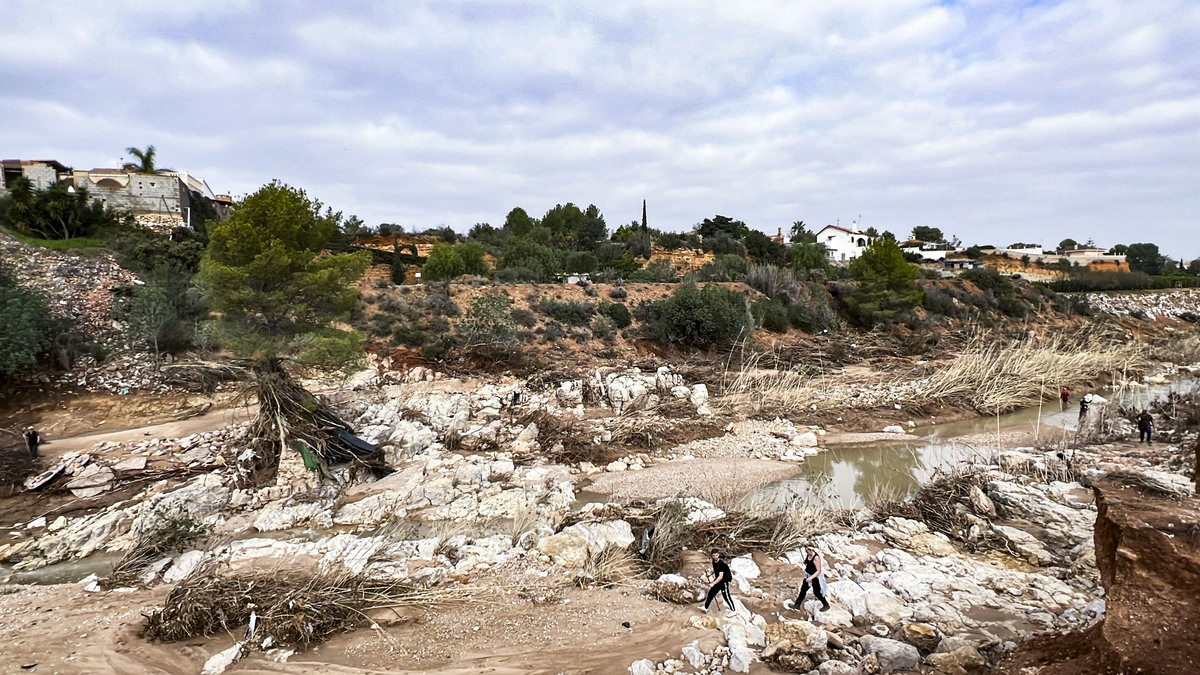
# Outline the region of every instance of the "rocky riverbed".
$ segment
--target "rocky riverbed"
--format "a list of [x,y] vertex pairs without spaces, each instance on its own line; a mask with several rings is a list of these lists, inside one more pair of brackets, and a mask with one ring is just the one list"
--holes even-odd
[[[995,665],[1034,636],[1085,630],[1104,620],[1108,595],[1097,565],[1094,537],[1097,507],[1089,485],[1107,474],[1136,474],[1182,493],[1188,487],[1173,447],[1144,447],[1121,441],[1080,448],[1008,447],[946,479],[942,502],[922,510],[907,506],[831,514],[763,512],[740,498],[763,484],[803,469],[805,458],[824,450],[827,429],[783,420],[736,420],[707,390],[665,367],[654,370],[612,369],[541,387],[516,379],[469,383],[418,368],[388,383],[363,379],[330,399],[363,438],[382,447],[390,473],[378,478],[364,467],[336,467],[323,477],[286,454],[272,485],[236,488],[236,459],[247,450],[247,425],[240,423],[186,436],[104,444],[48,459],[52,475],[35,490],[49,514],[4,523],[0,634],[22,659],[64,672],[104,672],[81,654],[89,649],[120,651],[140,622],[137,612],[88,614],[102,643],[73,637],[78,646],[61,654],[49,648],[71,625],[36,620],[33,608],[60,604],[55,591],[10,582],[105,555],[116,558],[141,549],[167,523],[185,523],[203,533],[176,550],[159,552],[133,575],[83,574],[62,592],[77,609],[162,606],[166,589],[209,575],[332,575],[399,584],[434,601],[387,620],[372,614],[355,631],[306,652],[247,631],[235,643],[217,637],[195,643],[168,668],[154,664],[158,648],[140,644],[121,664],[141,658],[144,672],[219,672],[241,660],[254,669],[274,660],[401,672],[557,672],[708,673],[781,671],[811,673],[978,672]],[[788,522],[789,534],[758,547],[723,533],[736,577],[736,611],[699,612],[708,561],[692,548],[664,574],[647,574],[638,558],[649,524],[662,524],[666,513],[677,514],[680,531],[722,533],[723,523]],[[825,554],[831,607],[784,607],[802,577],[801,540]],[[497,625],[545,619],[543,630],[514,628],[508,645]],[[448,628],[451,616],[480,627],[460,636]],[[573,649],[580,668],[552,664]],[[383,654],[402,654],[425,662],[388,663]],[[71,500],[90,500],[91,508],[69,509]]]

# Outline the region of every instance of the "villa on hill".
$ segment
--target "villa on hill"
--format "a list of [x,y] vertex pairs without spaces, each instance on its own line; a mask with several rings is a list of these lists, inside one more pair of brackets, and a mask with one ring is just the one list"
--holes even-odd
[[872,242],[877,238],[862,231],[858,227],[857,222],[853,222],[849,228],[842,227],[838,225],[827,225],[816,233],[817,242],[825,246],[828,250],[830,260],[836,262],[845,262],[859,257]]

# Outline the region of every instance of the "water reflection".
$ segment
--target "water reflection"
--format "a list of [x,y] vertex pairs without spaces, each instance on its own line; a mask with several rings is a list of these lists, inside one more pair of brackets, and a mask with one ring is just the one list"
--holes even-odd
[[[833,508],[859,508],[882,497],[901,499],[911,494],[939,469],[945,469],[969,459],[985,458],[1003,446],[999,435],[1015,432],[1030,434],[1042,438],[1077,430],[1079,421],[1077,397],[1064,411],[1057,400],[1007,414],[923,427],[919,432],[892,441],[830,446],[828,450],[806,460],[803,475],[767,486],[750,496],[758,505],[779,508],[792,504],[816,503]],[[1118,394],[1111,391],[1097,392],[1108,398],[1119,398],[1123,405],[1139,408],[1172,392],[1183,394],[1198,390],[1200,382],[1193,377],[1165,384],[1127,389]]]

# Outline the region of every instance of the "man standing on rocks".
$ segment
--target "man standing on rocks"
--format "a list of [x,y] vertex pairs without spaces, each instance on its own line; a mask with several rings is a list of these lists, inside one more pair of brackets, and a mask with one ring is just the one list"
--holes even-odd
[[805,558],[804,562],[805,570],[805,576],[797,598],[791,608],[785,602],[785,608],[789,609],[802,607],[810,588],[813,590],[814,595],[822,604],[821,611],[828,611],[830,606],[825,597],[825,592],[827,585],[824,573],[824,564],[822,555],[812,547],[804,546]]
[[1140,414],[1136,417],[1136,422],[1139,433],[1139,442],[1143,442],[1152,443],[1153,425],[1153,417],[1147,410],[1143,409]]
[[702,611],[707,612],[709,607],[719,593],[727,605],[727,617],[736,614],[736,606],[730,592],[729,587],[732,577],[732,573],[727,563],[722,560],[721,552],[717,549],[712,549],[711,552],[714,581],[710,585]]
[[35,430],[33,426],[28,426],[23,435],[31,459],[38,459],[38,446],[42,443],[42,439],[39,433]]

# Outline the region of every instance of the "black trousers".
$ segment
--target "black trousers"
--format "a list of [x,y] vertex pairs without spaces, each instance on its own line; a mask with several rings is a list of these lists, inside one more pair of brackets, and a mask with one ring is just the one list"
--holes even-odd
[[737,611],[733,599],[730,593],[728,582],[711,586],[707,594],[704,606],[706,611],[718,594],[721,594],[727,606],[728,611]]
[[1145,429],[1140,429],[1140,441],[1138,442],[1152,441],[1152,428]]
[[38,456],[38,446],[39,444],[35,442],[31,443],[27,441],[26,443],[29,454],[32,459],[36,459]]
[[[819,577],[812,582],[811,587],[815,597],[824,604],[828,604],[824,594],[824,590],[821,586]],[[798,597],[794,604],[797,609],[802,605],[810,589],[810,583],[806,578],[800,589]]]

